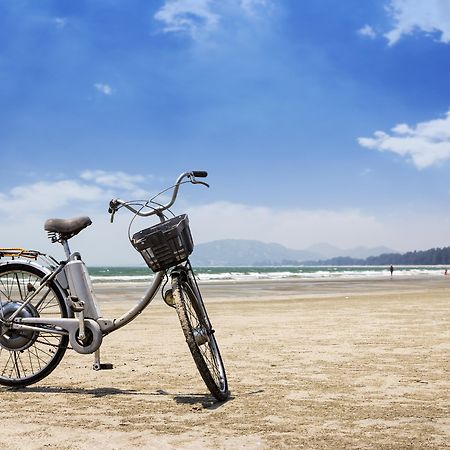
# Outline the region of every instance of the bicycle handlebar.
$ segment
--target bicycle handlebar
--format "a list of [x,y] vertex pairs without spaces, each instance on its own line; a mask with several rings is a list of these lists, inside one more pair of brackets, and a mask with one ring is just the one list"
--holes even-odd
[[193,171],[189,172],[186,172],[180,175],[177,179],[173,187],[174,188],[171,200],[165,205],[160,206],[159,208],[155,208],[148,212],[142,212],[136,209],[131,206],[125,201],[118,198],[110,200],[108,211],[111,215],[111,222],[113,222],[114,215],[121,206],[125,207],[137,215],[144,217],[148,217],[154,215],[162,216],[162,212],[170,208],[174,203],[177,197],[179,188],[181,184],[181,181],[185,178],[189,178],[190,182],[194,184],[201,184],[209,187],[209,185],[202,181],[198,181],[194,178],[205,178],[209,174],[205,171]]
[[193,171],[192,174],[194,177],[202,178],[206,178],[208,174],[206,171]]

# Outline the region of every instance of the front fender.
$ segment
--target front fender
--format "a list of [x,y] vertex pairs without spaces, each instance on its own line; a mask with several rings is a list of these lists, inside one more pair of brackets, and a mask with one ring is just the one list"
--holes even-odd
[[175,267],[171,270],[170,275],[171,278],[175,277],[179,277],[181,280],[186,281],[188,280],[188,269],[185,267],[180,265]]

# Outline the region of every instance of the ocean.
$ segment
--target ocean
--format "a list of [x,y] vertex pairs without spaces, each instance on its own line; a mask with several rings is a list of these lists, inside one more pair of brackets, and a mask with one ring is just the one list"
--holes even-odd
[[[195,271],[199,280],[203,282],[262,280],[296,279],[361,278],[386,277],[390,276],[389,267],[385,266],[285,266],[265,267],[194,267]],[[154,274],[145,266],[137,267],[88,267],[93,283],[105,283],[109,282],[132,283],[150,281]],[[446,270],[446,266],[397,266],[394,271],[394,277],[419,277],[442,276]]]

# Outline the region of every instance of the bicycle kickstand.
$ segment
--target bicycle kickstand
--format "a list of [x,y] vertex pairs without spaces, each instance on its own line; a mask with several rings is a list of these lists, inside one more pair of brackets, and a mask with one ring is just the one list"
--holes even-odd
[[93,370],[97,371],[102,370],[109,370],[113,369],[113,364],[111,363],[101,363],[100,360],[100,349],[97,349],[94,354],[94,357]]

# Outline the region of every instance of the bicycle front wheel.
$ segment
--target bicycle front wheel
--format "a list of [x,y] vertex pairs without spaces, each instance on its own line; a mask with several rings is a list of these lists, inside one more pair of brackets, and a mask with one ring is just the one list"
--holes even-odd
[[[45,273],[34,266],[19,263],[0,266],[0,384],[18,387],[32,384],[49,375],[56,367],[62,359],[68,344],[68,336],[63,334],[55,334],[44,328],[40,331],[24,329],[20,330],[8,327],[8,319],[39,287]],[[18,314],[18,318],[43,317],[68,317],[67,309],[60,291],[53,283],[49,283]]]
[[229,396],[228,384],[223,363],[215,337],[204,305],[201,297],[197,290],[183,274],[178,274],[172,277],[172,290],[176,309],[185,338],[197,367],[206,385],[212,394],[217,400],[222,401],[226,400]]

